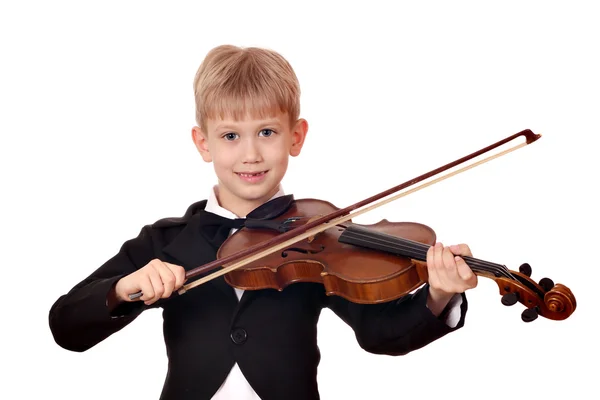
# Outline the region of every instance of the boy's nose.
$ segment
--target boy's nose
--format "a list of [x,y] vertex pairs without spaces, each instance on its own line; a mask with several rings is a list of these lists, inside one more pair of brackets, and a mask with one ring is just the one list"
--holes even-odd
[[255,140],[248,140],[244,149],[243,158],[243,163],[255,163],[261,161],[261,157],[258,145]]

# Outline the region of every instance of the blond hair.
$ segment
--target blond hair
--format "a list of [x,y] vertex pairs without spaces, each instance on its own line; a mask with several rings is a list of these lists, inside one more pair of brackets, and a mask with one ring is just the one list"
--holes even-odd
[[231,45],[221,45],[209,51],[197,72],[194,81],[194,91],[196,107],[196,122],[203,130],[207,119],[230,117],[237,120],[242,119],[247,115],[262,118],[271,116],[278,111],[288,113],[291,122],[296,120],[300,113],[300,89],[297,77],[289,62],[278,53],[268,49],[253,47],[244,48]]

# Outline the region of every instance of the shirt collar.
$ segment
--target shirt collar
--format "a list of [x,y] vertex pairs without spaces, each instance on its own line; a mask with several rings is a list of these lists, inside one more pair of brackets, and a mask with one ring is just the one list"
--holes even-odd
[[[219,203],[217,198],[216,193],[218,189],[218,185],[214,185],[210,191],[205,208],[205,211],[211,212],[226,218],[234,219],[237,218],[245,218],[245,216],[240,217],[236,215],[232,212],[222,207]],[[268,200],[270,200],[284,195],[285,193],[281,185],[279,185],[279,189],[277,193]]]

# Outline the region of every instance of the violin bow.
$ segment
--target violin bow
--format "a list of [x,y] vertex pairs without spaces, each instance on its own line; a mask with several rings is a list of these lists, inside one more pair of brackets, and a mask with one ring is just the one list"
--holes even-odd
[[[528,145],[539,139],[542,135],[533,133],[530,129],[526,129],[475,152],[428,172],[347,207],[322,216],[281,234],[273,238],[230,255],[216,260],[186,272],[186,280],[223,266],[223,268],[183,286],[178,290],[178,294],[182,294],[191,289],[282,249],[300,241],[314,236],[323,231],[379,207],[475,167]],[[520,137],[525,137],[524,142],[492,155],[415,187],[385,199],[389,196],[466,162],[512,141]],[[131,300],[141,296],[141,292],[129,296]],[[367,207],[364,206],[379,201]]]

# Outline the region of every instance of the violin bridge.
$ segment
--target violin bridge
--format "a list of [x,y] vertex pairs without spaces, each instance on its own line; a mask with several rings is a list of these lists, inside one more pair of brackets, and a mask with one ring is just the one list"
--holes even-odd
[[[319,219],[322,216],[320,215],[316,215],[308,220],[307,224],[310,223],[315,220]],[[310,243],[315,239],[316,235],[312,235],[307,238],[307,242]]]

